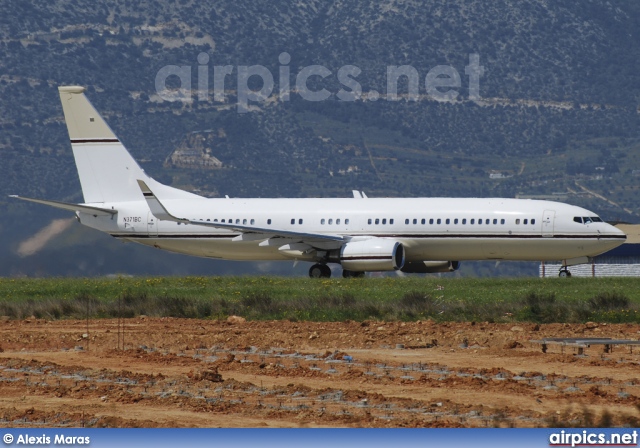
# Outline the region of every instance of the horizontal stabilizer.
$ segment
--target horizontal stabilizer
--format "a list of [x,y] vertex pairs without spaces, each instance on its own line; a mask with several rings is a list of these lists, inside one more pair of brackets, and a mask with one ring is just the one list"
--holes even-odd
[[9,197],[46,205],[65,210],[76,212],[80,212],[97,216],[99,215],[106,216],[117,214],[117,210],[113,209],[109,209],[85,205],[55,201],[43,200],[17,196],[19,195],[10,195]]

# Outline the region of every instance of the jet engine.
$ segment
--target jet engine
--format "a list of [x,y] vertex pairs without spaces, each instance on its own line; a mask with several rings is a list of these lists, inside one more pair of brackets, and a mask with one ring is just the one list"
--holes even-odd
[[360,272],[367,271],[391,271],[400,269],[404,266],[405,256],[404,246],[397,241],[379,238],[373,238],[363,241],[349,242],[342,247],[340,251],[340,262],[344,270]]
[[406,273],[437,273],[452,272],[458,270],[461,262],[457,261],[419,261],[417,262],[411,262],[405,263],[404,267],[401,270]]

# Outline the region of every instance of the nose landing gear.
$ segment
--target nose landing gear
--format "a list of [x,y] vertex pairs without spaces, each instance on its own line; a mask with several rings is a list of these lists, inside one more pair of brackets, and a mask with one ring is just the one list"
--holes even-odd
[[571,273],[568,269],[567,267],[562,267],[559,272],[559,277],[571,277]]

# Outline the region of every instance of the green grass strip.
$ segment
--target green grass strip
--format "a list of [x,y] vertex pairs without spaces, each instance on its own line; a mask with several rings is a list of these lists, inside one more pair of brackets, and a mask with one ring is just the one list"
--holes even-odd
[[640,280],[632,278],[508,279],[447,279],[430,277],[342,279],[319,279],[247,276],[243,277],[152,277],[0,279],[0,315],[20,319],[31,316],[53,319],[86,317],[87,309],[92,317],[134,316],[139,315],[222,319],[230,315],[239,315],[251,320],[285,319],[318,321],[369,320],[416,320],[433,319],[439,321],[537,322],[640,322]]

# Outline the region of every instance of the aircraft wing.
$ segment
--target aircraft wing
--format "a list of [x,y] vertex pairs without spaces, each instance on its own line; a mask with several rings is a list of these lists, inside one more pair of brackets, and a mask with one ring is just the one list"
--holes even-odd
[[31,202],[37,203],[75,212],[82,212],[96,216],[100,215],[107,216],[116,214],[118,211],[114,209],[109,209],[92,206],[56,201],[45,200],[23,197],[16,195],[10,195],[9,197]]
[[149,206],[152,213],[157,219],[185,223],[202,226],[224,229],[234,230],[245,234],[250,233],[263,235],[265,239],[272,237],[283,237],[308,240],[318,240],[343,242],[347,239],[341,235],[329,234],[322,234],[303,232],[299,232],[281,229],[256,227],[236,224],[193,220],[184,218],[180,218],[169,212],[166,208],[150,189],[145,182],[141,180],[137,180],[143,195]]

